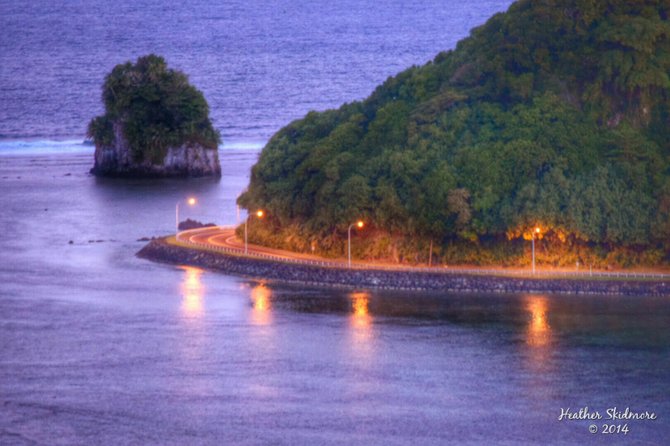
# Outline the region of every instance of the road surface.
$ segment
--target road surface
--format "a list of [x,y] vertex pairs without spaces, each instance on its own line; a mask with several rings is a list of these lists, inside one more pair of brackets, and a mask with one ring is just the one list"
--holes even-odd
[[[189,245],[194,247],[227,252],[239,255],[245,255],[244,240],[240,240],[235,234],[235,228],[231,227],[212,226],[179,232],[176,237],[178,242],[183,245]],[[356,261],[352,258],[352,267],[356,268],[413,271],[421,271],[494,275],[531,276],[530,270],[526,269],[483,268],[463,267],[449,267],[445,265],[429,267],[420,267]],[[327,259],[318,256],[265,247],[249,243],[247,255],[257,257],[286,262],[345,268],[349,265],[346,259]],[[670,274],[657,272],[620,272],[557,270],[541,269],[533,277],[596,277],[638,279],[660,279],[665,280],[670,278]]]
[[[239,239],[235,234],[235,228],[229,227],[214,226],[183,231],[177,235],[177,240],[182,243],[186,243],[200,247],[225,251],[241,254],[245,253],[244,240]],[[248,255],[269,258],[286,261],[292,261],[297,263],[320,264],[326,264],[334,266],[347,266],[347,261],[330,260],[317,256],[276,249],[252,244],[248,244]]]

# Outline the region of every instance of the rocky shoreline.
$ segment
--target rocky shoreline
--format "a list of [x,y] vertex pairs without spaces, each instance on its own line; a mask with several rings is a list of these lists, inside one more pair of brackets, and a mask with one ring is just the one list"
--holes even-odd
[[187,144],[177,147],[167,147],[164,158],[159,162],[149,159],[137,161],[123,132],[123,125],[116,123],[113,125],[115,137],[113,144],[106,146],[96,145],[94,156],[94,165],[89,173],[99,176],[136,178],[193,177],[202,177],[206,176],[221,177],[221,171],[218,150],[206,148],[198,144]]
[[364,269],[352,269],[275,261],[266,259],[188,248],[167,243],[165,238],[151,241],[137,253],[138,257],[162,263],[195,266],[214,271],[256,279],[303,283],[313,285],[335,287],[392,289],[451,292],[580,294],[670,296],[670,281],[600,280],[572,279],[539,279],[469,274],[453,272],[399,271]]

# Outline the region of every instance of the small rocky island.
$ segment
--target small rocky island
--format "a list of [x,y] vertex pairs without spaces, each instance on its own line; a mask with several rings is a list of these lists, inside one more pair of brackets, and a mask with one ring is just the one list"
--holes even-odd
[[155,177],[184,177],[221,176],[218,151],[221,136],[213,127],[209,117],[209,107],[202,93],[190,84],[186,75],[180,71],[168,69],[166,61],[161,57],[152,54],[138,59],[135,64],[129,62],[117,65],[105,79],[102,96],[105,107],[105,114],[92,119],[88,127],[88,136],[95,144],[95,163],[90,173],[100,176],[157,178]]

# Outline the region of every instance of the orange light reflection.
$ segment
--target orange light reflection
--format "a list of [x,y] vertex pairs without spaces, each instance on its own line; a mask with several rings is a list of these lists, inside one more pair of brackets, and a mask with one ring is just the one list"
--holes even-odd
[[369,309],[370,294],[366,292],[355,292],[348,295],[351,302],[351,313],[349,318],[350,334],[350,340],[349,353],[359,366],[368,365],[374,359],[373,337],[374,335],[372,321],[372,316]]
[[268,325],[271,321],[271,301],[272,291],[262,283],[252,288],[250,297],[252,301],[253,308],[252,315],[253,322],[258,325]]
[[182,303],[181,308],[182,312],[186,317],[195,318],[202,316],[204,312],[203,299],[205,290],[201,280],[203,270],[194,267],[186,266],[182,266],[181,269],[185,272],[183,280],[181,284]]
[[547,319],[547,311],[548,305],[546,296],[529,296],[526,306],[527,311],[530,313],[531,319],[528,326],[526,340],[527,343],[532,346],[545,346],[551,341],[552,331]]
[[365,327],[369,326],[371,322],[371,318],[368,307],[369,303],[369,293],[363,292],[356,292],[349,295],[352,300],[352,307],[353,311],[352,322],[354,326],[361,327]]

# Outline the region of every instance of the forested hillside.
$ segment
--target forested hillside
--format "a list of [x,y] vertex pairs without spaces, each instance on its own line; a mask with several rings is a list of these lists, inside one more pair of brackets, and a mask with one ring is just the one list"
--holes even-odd
[[346,104],[336,110],[313,112],[281,129],[268,143],[252,171],[250,186],[238,201],[246,209],[264,208],[269,218],[255,224],[254,238],[273,245],[337,255],[343,252],[347,226],[360,217],[369,225],[357,235],[356,252],[362,256],[424,262],[432,241],[436,261],[487,263],[527,263],[530,228],[541,227],[539,253],[542,262],[560,265],[578,261],[594,264],[657,264],[667,260],[670,242],[670,3],[665,0],[519,0],[505,13],[496,14],[450,51],[441,53],[424,66],[410,68],[383,83],[364,101]]

